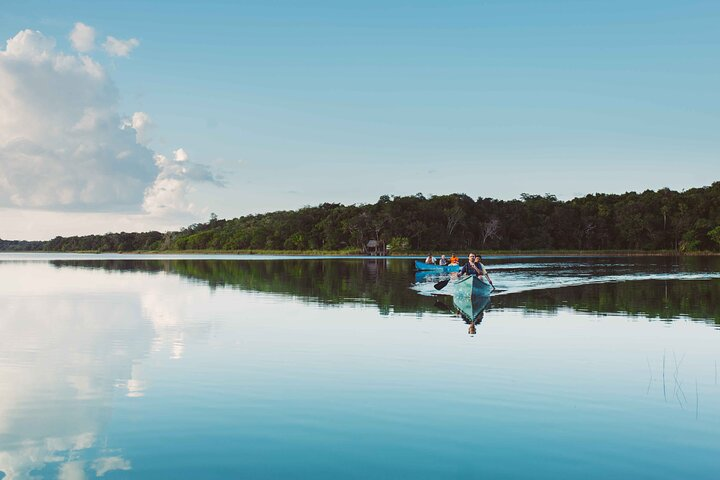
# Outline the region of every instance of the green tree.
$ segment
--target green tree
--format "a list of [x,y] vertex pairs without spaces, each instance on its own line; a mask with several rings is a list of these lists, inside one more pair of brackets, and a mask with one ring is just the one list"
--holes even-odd
[[404,253],[410,251],[410,242],[409,238],[405,237],[393,237],[388,244],[388,247],[392,253]]
[[716,248],[720,248],[720,225],[714,228],[707,233],[707,235],[715,244]]

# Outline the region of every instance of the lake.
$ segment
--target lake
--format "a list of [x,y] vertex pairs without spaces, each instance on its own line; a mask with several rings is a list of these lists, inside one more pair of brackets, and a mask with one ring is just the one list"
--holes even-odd
[[412,259],[264,257],[221,255],[157,255],[0,254],[0,478],[270,478],[449,478],[720,479],[720,257],[487,257],[484,261],[499,291],[469,314],[458,310],[450,297],[432,288],[443,276],[416,274]]

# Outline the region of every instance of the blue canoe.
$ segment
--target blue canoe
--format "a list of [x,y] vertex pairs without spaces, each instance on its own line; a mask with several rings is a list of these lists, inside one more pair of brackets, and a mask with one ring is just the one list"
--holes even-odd
[[454,286],[453,296],[456,301],[464,302],[475,297],[489,297],[493,289],[492,285],[483,277],[477,277],[472,274],[454,282],[453,286]]
[[458,265],[448,265],[444,266],[433,264],[429,264],[416,260],[415,265],[416,269],[420,271],[431,271],[440,273],[453,272],[458,272],[462,268]]

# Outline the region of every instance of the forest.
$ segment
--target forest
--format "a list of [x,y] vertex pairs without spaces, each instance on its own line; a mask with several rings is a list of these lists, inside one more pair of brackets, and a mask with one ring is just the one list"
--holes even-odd
[[360,254],[371,239],[387,247],[391,253],[484,250],[482,251],[593,250],[673,251],[680,253],[720,250],[720,181],[708,186],[679,192],[667,189],[619,194],[594,194],[563,201],[550,194],[538,195],[522,194],[520,199],[502,200],[481,197],[474,199],[464,194],[395,196],[383,195],[375,204],[345,205],[331,202],[290,211],[280,211],[219,220],[214,213],[207,222],[194,224],[174,232],[110,233],[99,235],[57,237],[45,242],[12,241],[0,240],[0,250],[29,251],[89,251],[104,252],[208,250],[219,251],[337,251]]

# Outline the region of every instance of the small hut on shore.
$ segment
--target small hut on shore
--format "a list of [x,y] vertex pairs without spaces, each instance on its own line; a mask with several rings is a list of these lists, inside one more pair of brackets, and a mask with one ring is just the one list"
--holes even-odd
[[363,252],[367,255],[376,256],[383,256],[388,254],[387,249],[384,243],[380,241],[374,240],[369,240],[366,245]]

